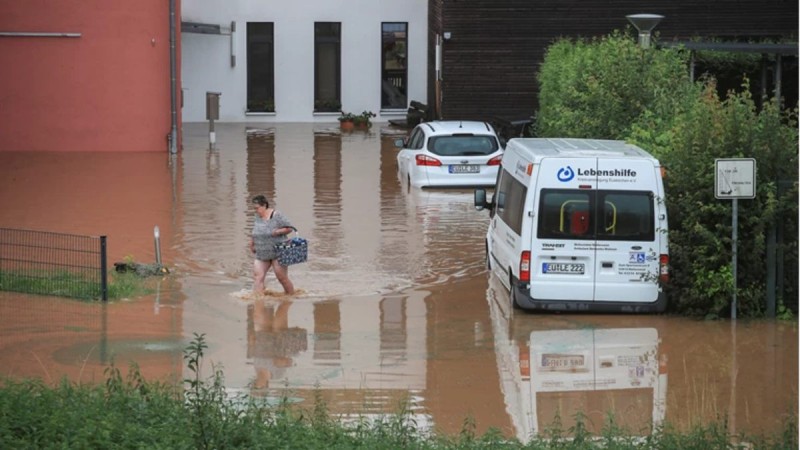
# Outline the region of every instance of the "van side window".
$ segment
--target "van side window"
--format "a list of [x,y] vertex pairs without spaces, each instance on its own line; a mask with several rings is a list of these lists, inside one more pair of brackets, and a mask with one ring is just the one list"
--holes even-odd
[[502,221],[508,225],[517,235],[521,235],[523,217],[525,206],[525,200],[527,193],[527,189],[524,184],[519,181],[504,169],[499,179],[496,190],[495,199],[497,201],[496,212]]
[[644,191],[606,191],[543,189],[541,196],[537,236],[546,239],[568,239],[644,241],[652,242],[655,238],[654,208],[653,193]]

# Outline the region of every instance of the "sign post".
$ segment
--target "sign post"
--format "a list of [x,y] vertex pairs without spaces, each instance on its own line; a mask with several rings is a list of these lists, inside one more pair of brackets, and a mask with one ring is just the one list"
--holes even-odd
[[737,239],[738,217],[738,199],[750,199],[755,198],[756,184],[756,162],[754,158],[715,159],[715,198],[720,199],[732,199],[732,260],[733,294],[731,310],[731,318],[736,320],[737,300]]

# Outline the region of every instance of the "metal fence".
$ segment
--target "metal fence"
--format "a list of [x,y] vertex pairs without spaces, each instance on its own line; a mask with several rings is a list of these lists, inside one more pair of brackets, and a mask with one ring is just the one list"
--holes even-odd
[[108,294],[107,253],[106,236],[97,237],[18,229],[0,228],[0,290],[86,299],[101,299],[107,302]]

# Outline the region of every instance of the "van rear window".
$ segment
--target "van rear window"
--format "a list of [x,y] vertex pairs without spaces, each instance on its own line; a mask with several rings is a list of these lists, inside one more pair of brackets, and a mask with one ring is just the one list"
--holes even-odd
[[585,190],[543,189],[541,193],[537,237],[541,239],[614,240],[653,242],[655,236],[654,197],[652,192],[642,191]]

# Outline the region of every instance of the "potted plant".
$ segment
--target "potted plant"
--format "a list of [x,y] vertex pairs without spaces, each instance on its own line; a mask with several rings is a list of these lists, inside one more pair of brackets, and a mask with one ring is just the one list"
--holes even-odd
[[338,119],[340,123],[340,128],[343,130],[352,130],[355,124],[354,123],[357,116],[352,113],[346,113],[342,111]]
[[372,125],[371,120],[372,117],[376,117],[376,114],[370,111],[363,111],[362,113],[354,117],[354,124],[356,128],[364,129],[368,129]]

